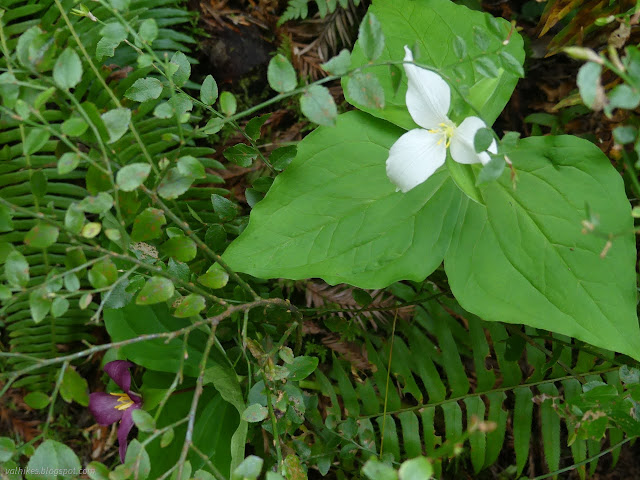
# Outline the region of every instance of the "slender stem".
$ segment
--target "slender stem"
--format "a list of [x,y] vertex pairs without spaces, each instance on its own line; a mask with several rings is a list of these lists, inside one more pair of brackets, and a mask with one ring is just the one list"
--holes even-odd
[[392,361],[393,345],[395,336],[395,332],[398,314],[397,308],[396,309],[393,322],[391,338],[390,342],[389,355],[387,369],[384,403],[383,410],[383,421],[381,431],[381,437],[379,459],[382,460],[385,434],[385,430],[387,417],[388,397],[389,385],[391,373],[391,365]]
[[261,370],[262,377],[265,385],[265,389],[267,400],[267,404],[273,432],[274,445],[276,450],[278,470],[282,469],[282,464],[283,460],[281,448],[280,444],[279,433],[277,423],[277,419],[273,408],[272,401],[271,388],[269,384],[264,370]]

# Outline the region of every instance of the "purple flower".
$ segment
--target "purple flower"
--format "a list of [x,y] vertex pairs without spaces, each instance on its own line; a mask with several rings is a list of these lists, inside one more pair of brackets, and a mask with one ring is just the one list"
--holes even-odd
[[104,369],[114,382],[122,389],[124,393],[109,393],[99,392],[90,394],[89,409],[98,423],[104,426],[110,425],[120,420],[118,435],[120,461],[124,463],[127,447],[127,437],[134,424],[132,417],[133,410],[141,408],[142,404],[142,398],[131,391],[131,375],[129,369],[135,364],[122,360],[116,360],[106,364]]

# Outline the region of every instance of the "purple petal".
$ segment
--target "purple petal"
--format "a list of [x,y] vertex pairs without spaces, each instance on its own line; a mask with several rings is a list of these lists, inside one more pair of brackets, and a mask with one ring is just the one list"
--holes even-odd
[[122,360],[118,360],[107,363],[103,369],[125,393],[129,394],[131,383],[131,375],[129,371],[130,366],[131,367],[135,365],[131,362]]
[[124,463],[128,446],[127,437],[134,425],[134,422],[132,418],[132,414],[133,410],[138,409],[138,406],[132,406],[123,413],[121,422],[117,433],[119,445],[119,451],[121,463]]
[[116,409],[119,399],[119,397],[102,392],[90,393],[89,406],[88,408],[98,423],[103,426],[110,425],[118,421],[122,418],[124,412]]

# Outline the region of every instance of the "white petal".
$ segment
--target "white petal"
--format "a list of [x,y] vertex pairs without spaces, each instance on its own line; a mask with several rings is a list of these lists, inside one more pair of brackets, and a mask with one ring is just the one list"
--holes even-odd
[[431,133],[423,129],[414,129],[404,134],[392,145],[386,164],[386,169],[389,179],[403,192],[407,192],[428,179],[439,167],[443,165],[446,157],[446,147],[442,139],[442,135]]
[[[405,62],[404,67],[408,80],[408,89],[406,95],[406,105],[413,120],[420,126],[426,129],[436,128],[442,123],[447,123],[451,97],[450,88],[446,82],[436,73]],[[412,51],[405,45],[405,61],[413,61]]]
[[[474,116],[466,118],[456,129],[451,139],[450,150],[452,158],[459,163],[466,164],[479,163],[486,164],[491,159],[487,152],[476,153],[474,145],[474,139],[478,130],[487,126],[482,119]],[[497,153],[497,146],[494,139],[488,149],[492,153]]]

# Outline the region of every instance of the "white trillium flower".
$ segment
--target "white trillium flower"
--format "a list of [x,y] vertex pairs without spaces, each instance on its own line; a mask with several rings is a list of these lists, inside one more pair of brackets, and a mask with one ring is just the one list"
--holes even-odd
[[[448,147],[452,157],[456,162],[464,164],[482,163],[483,165],[491,161],[488,152],[476,153],[474,146],[474,138],[479,129],[487,127],[485,122],[477,116],[466,117],[458,127],[448,117],[451,99],[450,87],[442,77],[433,72],[409,63],[405,63],[404,68],[409,81],[406,96],[406,104],[412,118],[421,128],[411,130],[404,134],[392,145],[386,164],[388,178],[403,192],[407,192],[428,179],[445,161]],[[405,62],[413,62],[413,57],[411,50],[405,45]],[[496,144],[494,140],[487,150],[497,154]]]

